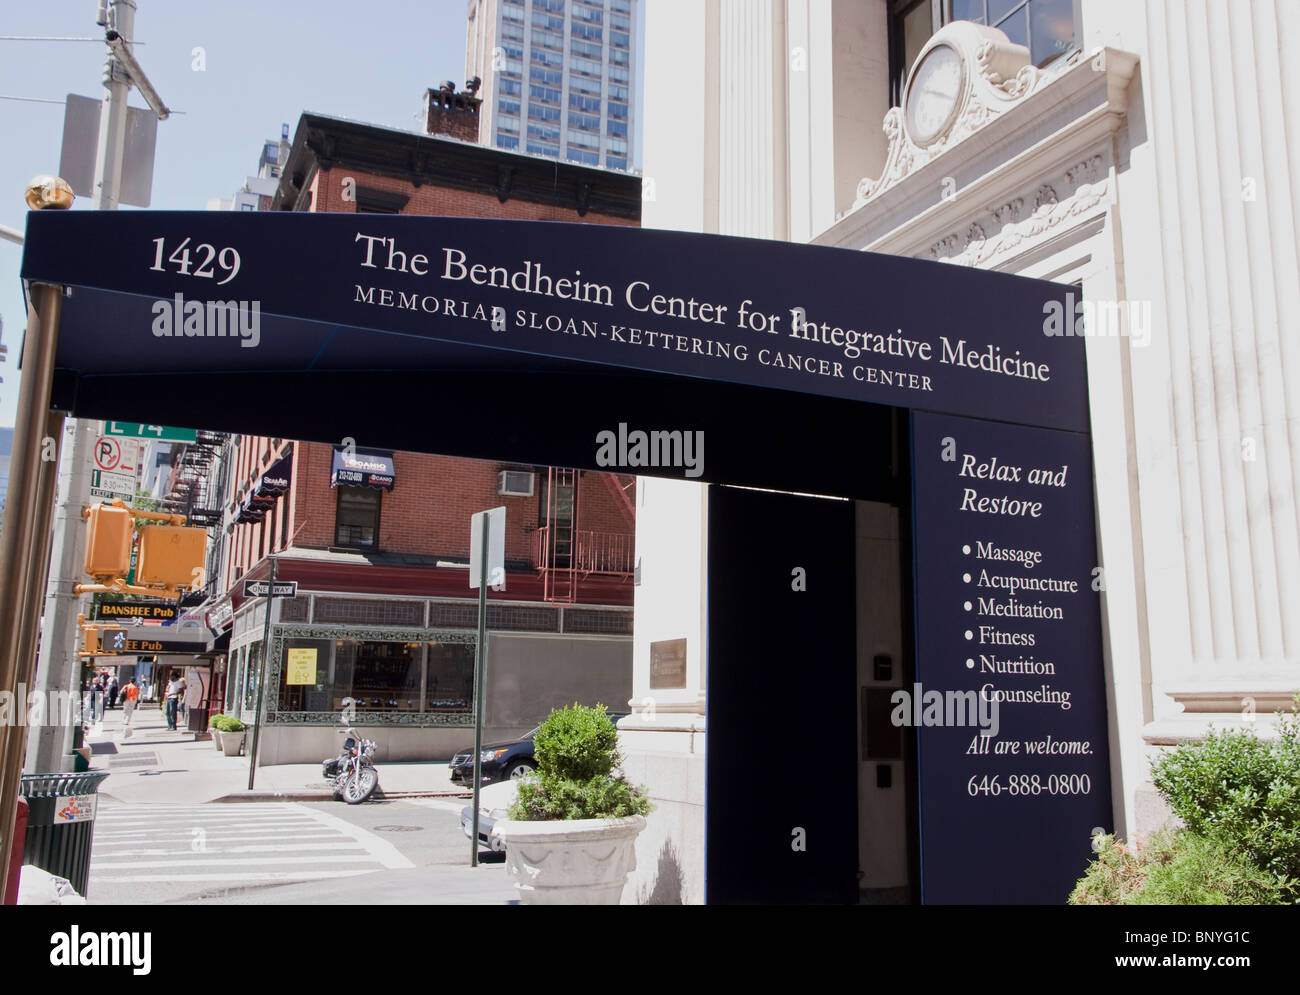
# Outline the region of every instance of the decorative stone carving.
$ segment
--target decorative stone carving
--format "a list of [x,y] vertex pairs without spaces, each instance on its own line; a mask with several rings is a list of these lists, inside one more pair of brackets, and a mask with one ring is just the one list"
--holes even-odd
[[990,212],[999,226],[1019,221],[1024,204],[1023,198],[1017,197],[1001,205],[990,208]]
[[951,45],[966,62],[960,111],[946,133],[924,147],[917,145],[907,131],[903,107],[893,107],[884,116],[883,129],[889,144],[885,167],[879,179],[863,178],[858,185],[854,209],[859,207],[928,162],[947,151],[981,129],[1041,87],[1048,75],[1030,64],[1028,48],[1011,43],[1005,34],[996,29],[964,21],[956,21],[947,25],[932,37],[916,60],[919,66],[929,50],[941,44]]
[[[1063,201],[1058,201],[1053,187],[1042,185],[1039,189],[1035,208],[1030,216],[1022,221],[1005,223],[996,234],[986,238],[982,227],[977,222],[970,225],[964,238],[952,234],[931,246],[930,254],[933,259],[958,265],[977,266],[1027,240],[1033,239],[1068,220],[1088,212],[1103,200],[1109,191],[1106,179],[1095,183],[1081,185]],[[958,245],[965,246],[960,253],[954,251]]]

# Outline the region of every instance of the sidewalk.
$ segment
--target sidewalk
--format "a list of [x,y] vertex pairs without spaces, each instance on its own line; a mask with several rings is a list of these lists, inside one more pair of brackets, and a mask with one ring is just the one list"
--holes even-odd
[[[92,747],[91,769],[108,771],[111,776],[101,783],[100,794],[125,802],[188,804],[211,802],[331,800],[332,794],[318,763],[258,767],[255,777],[256,791],[248,791],[249,757],[225,757],[210,740],[195,741],[193,733],[168,731],[164,714],[153,702],[135,710],[130,737],[123,739],[123,713],[120,708],[107,711],[101,728],[94,728],[85,742]],[[386,797],[437,796],[468,797],[468,791],[450,781],[447,763],[386,763],[378,766],[381,794]]]

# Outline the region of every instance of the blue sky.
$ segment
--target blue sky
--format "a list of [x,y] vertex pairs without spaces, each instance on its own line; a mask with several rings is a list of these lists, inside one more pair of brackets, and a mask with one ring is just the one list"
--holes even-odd
[[[203,210],[209,198],[230,197],[255,169],[263,141],[278,138],[283,122],[293,131],[302,112],[308,110],[417,131],[423,91],[447,78],[463,84],[466,0],[368,0],[362,3],[333,0],[220,0],[138,0],[136,22],[137,57],[162,97],[177,114],[159,124],[151,209]],[[0,99],[0,223],[21,230],[25,223],[24,187],[35,174],[58,172],[63,124],[63,100],[69,92],[99,99],[105,51],[103,43],[0,41],[0,95],[57,100],[57,104]],[[35,4],[7,2],[0,6],[0,35],[99,37],[94,0],[43,0]],[[17,362],[26,315],[19,276],[21,247],[0,240],[0,308],[9,355],[0,370],[0,425],[13,425],[18,387]],[[195,47],[204,48],[205,70],[193,71]],[[131,106],[146,106],[136,91],[131,92]],[[74,209],[89,207],[80,197]]]

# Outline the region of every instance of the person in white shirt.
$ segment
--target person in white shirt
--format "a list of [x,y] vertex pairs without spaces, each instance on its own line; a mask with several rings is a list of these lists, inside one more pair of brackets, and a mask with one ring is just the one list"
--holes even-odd
[[168,730],[177,730],[177,724],[179,683],[174,676],[167,682],[165,693],[165,705]]

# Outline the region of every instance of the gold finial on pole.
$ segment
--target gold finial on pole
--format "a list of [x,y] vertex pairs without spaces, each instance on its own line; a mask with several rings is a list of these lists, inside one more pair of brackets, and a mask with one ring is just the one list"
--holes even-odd
[[25,197],[28,207],[33,210],[70,208],[75,198],[74,192],[68,183],[60,177],[46,174],[35,176],[26,186]]

